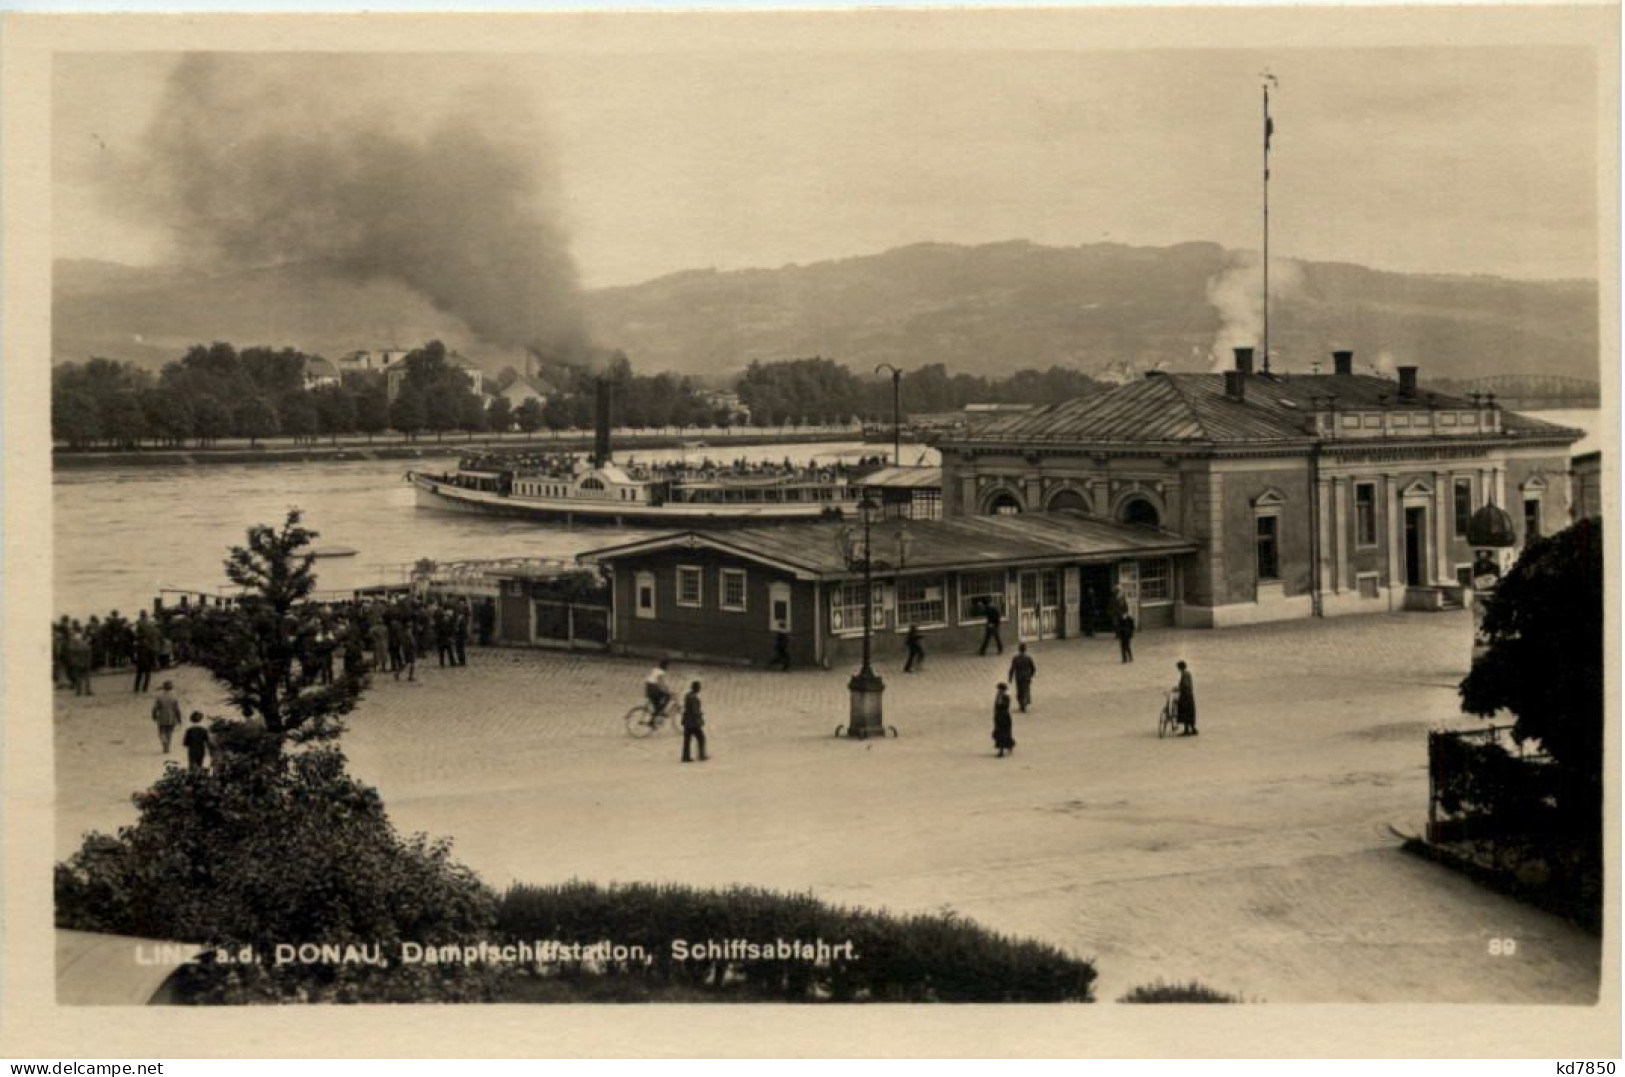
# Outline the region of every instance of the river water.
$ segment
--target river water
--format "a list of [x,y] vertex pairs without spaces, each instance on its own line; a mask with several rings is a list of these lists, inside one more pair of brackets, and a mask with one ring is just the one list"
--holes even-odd
[[[435,472],[455,465],[455,454],[440,459],[166,467],[147,466],[61,471],[54,476],[54,612],[82,618],[116,608],[130,616],[166,587],[214,593],[226,586],[222,563],[229,547],[243,541],[247,528],[257,523],[279,524],[290,506],[302,509],[305,525],[319,532],[316,547],[351,547],[358,555],[317,561],[318,587],[323,590],[348,590],[370,584],[401,581],[407,568],[421,557],[441,561],[512,556],[570,558],[585,550],[655,533],[598,526],[567,527],[416,508],[412,488],[403,478],[409,467]],[[889,446],[851,442],[711,449],[732,459],[822,461],[888,453]],[[622,454],[641,460],[682,459],[682,450]],[[926,449],[904,446],[904,461],[914,463]],[[687,453],[697,463],[707,449]]]
[[[226,585],[222,565],[228,547],[242,542],[247,527],[257,523],[279,524],[289,506],[302,508],[306,525],[321,533],[316,546],[351,546],[358,556],[318,561],[318,586],[324,590],[346,590],[370,584],[401,581],[408,566],[422,557],[438,561],[515,556],[570,558],[587,549],[645,536],[654,532],[588,526],[575,528],[416,509],[412,489],[402,478],[409,465],[433,471],[455,464],[454,454],[442,460],[404,461],[107,468],[66,471],[54,475],[54,605],[56,613],[82,617],[116,608],[126,612],[146,606],[163,587],[214,592]],[[802,462],[884,453],[888,446],[852,442],[727,448],[729,457]],[[1576,454],[1603,448],[1612,436],[1594,409],[1529,413],[1588,433],[1573,449]],[[904,461],[937,463],[935,452],[905,445]],[[643,459],[678,459],[682,451],[631,453]]]

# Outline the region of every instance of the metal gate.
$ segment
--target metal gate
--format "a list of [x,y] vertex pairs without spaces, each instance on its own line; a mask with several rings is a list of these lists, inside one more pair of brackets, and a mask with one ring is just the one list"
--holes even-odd
[[532,642],[539,646],[563,649],[582,649],[603,650],[608,648],[610,634],[610,608],[606,606],[579,604],[553,600],[537,600],[533,602]]

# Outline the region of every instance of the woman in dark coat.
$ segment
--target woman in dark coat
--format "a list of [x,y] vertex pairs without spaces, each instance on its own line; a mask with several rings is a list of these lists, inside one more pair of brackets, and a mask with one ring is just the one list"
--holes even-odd
[[1177,690],[1177,712],[1179,720],[1184,727],[1182,735],[1197,735],[1196,722],[1196,710],[1192,677],[1184,661],[1180,660],[1176,664],[1180,674]]
[[1011,711],[1011,702],[1006,683],[998,683],[994,704],[992,737],[997,751],[997,756],[1001,758],[1014,751],[1016,744],[1013,735],[1013,723]]

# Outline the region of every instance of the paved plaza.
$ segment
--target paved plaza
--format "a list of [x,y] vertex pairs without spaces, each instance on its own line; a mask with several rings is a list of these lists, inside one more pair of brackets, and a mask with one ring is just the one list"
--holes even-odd
[[[465,670],[422,666],[417,684],[378,678],[343,740],[356,774],[379,787],[399,829],[454,837],[456,855],[494,885],[579,879],[762,885],[890,911],[952,910],[998,930],[1040,938],[1097,961],[1103,1001],[1151,980],[1192,980],[1264,1001],[1583,1003],[1595,997],[1600,944],[1564,922],[1400,852],[1389,825],[1419,831],[1427,813],[1426,729],[1478,723],[1458,714],[1456,687],[1469,661],[1470,618],[1452,613],[1375,616],[1208,631],[1145,632],[1136,643],[1137,662],[1120,665],[1114,640],[1039,643],[1033,712],[1016,715],[1016,754],[997,760],[990,741],[992,693],[1010,658],[932,657],[922,675],[885,667],[887,718],[902,738],[865,744],[830,737],[845,719],[847,670],[780,672],[674,665],[673,685],[703,679],[713,761],[679,765],[679,735],[630,740],[620,717],[639,697],[647,662],[529,651],[475,650]],[[128,677],[103,676],[92,700],[57,692],[58,853],[67,856],[87,828],[110,829],[134,819],[128,794],[150,782],[163,764],[145,702],[131,697]],[[1194,671],[1201,735],[1159,741],[1154,721],[1179,657]],[[184,709],[216,707],[217,693],[202,672],[176,673]],[[1490,938],[1516,938],[1515,957],[1491,956]]]

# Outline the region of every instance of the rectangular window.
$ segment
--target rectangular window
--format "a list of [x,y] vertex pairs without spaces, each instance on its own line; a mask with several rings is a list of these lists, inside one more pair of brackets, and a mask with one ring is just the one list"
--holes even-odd
[[703,572],[699,566],[678,566],[676,576],[676,601],[679,606],[690,607],[698,607],[702,605],[703,582]]
[[909,516],[914,520],[933,520],[942,518],[942,496],[940,490],[916,490],[911,493]]
[[986,617],[986,607],[988,603],[996,604],[1002,613],[1006,613],[1005,575],[1001,570],[991,572],[965,573],[960,575],[959,618],[962,623],[982,622]]
[[723,569],[720,574],[720,607],[725,611],[742,612],[746,610],[746,574],[745,570]]
[[1454,505],[1454,532],[1457,537],[1465,537],[1472,512],[1472,493],[1471,480],[1466,478],[1457,478],[1453,483]]
[[1171,561],[1167,559],[1140,561],[1140,593],[1142,602],[1169,601],[1172,597],[1172,576]]
[[1357,483],[1355,487],[1356,542],[1357,546],[1367,547],[1377,545],[1376,485],[1372,483]]
[[1271,581],[1280,579],[1278,544],[1279,516],[1266,515],[1256,517],[1256,538],[1257,572],[1259,581]]
[[899,579],[896,585],[896,626],[901,629],[913,624],[923,627],[940,626],[946,622],[946,584],[943,578],[911,578]]
[[1380,579],[1377,573],[1368,573],[1357,575],[1357,586],[1359,595],[1366,599],[1376,599],[1380,597]]
[[[838,633],[862,632],[863,600],[864,585],[861,580],[839,584],[831,590],[831,631]],[[871,628],[882,629],[884,622],[883,587],[877,583],[873,588],[871,607],[872,617]]]
[[1541,502],[1540,498],[1526,498],[1524,502],[1525,544],[1540,538],[1542,533]]

